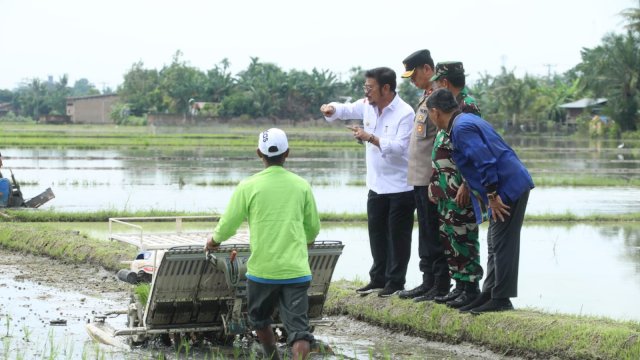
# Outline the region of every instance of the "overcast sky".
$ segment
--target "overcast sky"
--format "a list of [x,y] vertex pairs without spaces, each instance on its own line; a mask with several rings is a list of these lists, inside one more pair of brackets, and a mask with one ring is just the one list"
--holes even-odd
[[349,69],[355,66],[366,68],[388,66],[398,72],[403,71],[402,60],[414,50],[430,48],[435,61],[461,60],[472,82],[480,73],[497,74],[502,65],[520,75],[525,73],[545,75],[549,72],[563,72],[580,62],[580,49],[599,45],[603,36],[610,32],[623,33],[624,20],[619,14],[623,9],[638,6],[638,0],[442,0],[438,1],[422,0],[395,1],[383,0],[355,1],[349,0],[298,1],[258,0],[201,1],[127,0],[94,1],[82,0],[0,0],[0,88],[13,89],[31,78],[46,80],[49,75],[56,80],[68,73],[71,85],[80,78],[86,78],[100,89],[106,86],[115,89],[123,80],[123,76],[135,62],[142,61],[146,68],[159,68],[170,63],[175,52],[180,49],[186,62],[203,70],[211,69],[224,58],[229,58],[234,74],[246,68],[252,56],[274,63],[286,70],[328,69],[346,78]]

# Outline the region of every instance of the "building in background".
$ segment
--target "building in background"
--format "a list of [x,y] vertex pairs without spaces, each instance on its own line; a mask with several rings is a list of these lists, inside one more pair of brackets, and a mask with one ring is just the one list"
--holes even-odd
[[587,98],[585,98],[572,102],[559,105],[559,107],[565,109],[567,112],[564,125],[566,125],[571,128],[576,128],[576,122],[579,116],[586,113],[590,119],[594,115],[599,114],[601,109],[605,106],[607,102],[606,98],[591,99]]
[[66,113],[72,123],[103,124],[112,124],[111,116],[112,108],[117,102],[118,98],[117,94],[106,94],[104,95],[97,95],[67,98]]

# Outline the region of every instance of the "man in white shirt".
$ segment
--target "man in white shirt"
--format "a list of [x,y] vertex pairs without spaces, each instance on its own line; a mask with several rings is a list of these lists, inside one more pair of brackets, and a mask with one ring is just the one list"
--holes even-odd
[[381,67],[369,70],[365,73],[364,98],[350,104],[333,103],[322,105],[321,110],[327,121],[358,119],[363,119],[364,127],[352,127],[353,137],[366,143],[367,186],[369,190],[367,208],[369,237],[373,263],[369,273],[370,283],[356,291],[361,294],[367,294],[379,290],[378,295],[386,298],[405,288],[407,266],[410,257],[411,239],[414,220],[415,202],[412,186],[407,184],[408,154],[409,140],[413,125],[414,110],[396,94],[396,74],[392,69]]

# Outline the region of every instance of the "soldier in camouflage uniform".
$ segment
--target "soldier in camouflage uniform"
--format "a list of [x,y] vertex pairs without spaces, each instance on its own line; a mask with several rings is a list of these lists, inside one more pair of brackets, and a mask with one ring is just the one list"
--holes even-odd
[[[429,198],[438,204],[440,237],[444,246],[444,250],[452,277],[456,282],[456,287],[446,295],[435,297],[435,302],[444,303],[453,308],[459,308],[472,302],[480,294],[479,281],[483,275],[483,270],[480,264],[479,232],[472,204],[469,200],[469,191],[452,158],[452,149],[450,135],[443,129],[436,134],[432,156],[433,171],[429,188]],[[454,94],[459,105],[459,111],[470,113],[480,116],[480,112],[474,98],[469,96],[465,84],[464,68],[462,62],[447,62],[437,64],[435,73],[431,80],[436,82],[438,88],[447,88]]]

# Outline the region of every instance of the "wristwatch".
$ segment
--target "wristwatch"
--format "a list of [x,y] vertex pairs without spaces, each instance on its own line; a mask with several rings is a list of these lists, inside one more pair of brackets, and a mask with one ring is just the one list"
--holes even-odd
[[497,192],[495,190],[494,192],[488,193],[487,192],[487,197],[489,201],[491,201],[495,200],[497,196]]

